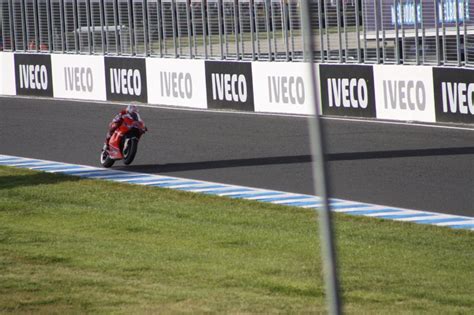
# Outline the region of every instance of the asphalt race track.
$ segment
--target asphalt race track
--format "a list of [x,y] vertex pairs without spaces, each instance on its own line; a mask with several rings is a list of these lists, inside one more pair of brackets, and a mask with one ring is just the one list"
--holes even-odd
[[[364,121],[328,120],[323,121],[326,132],[331,190],[331,197],[398,207],[470,216],[474,216],[474,130],[445,129],[422,126],[383,124]],[[231,113],[199,112],[143,107],[140,114],[149,127],[149,133],[142,138],[136,160],[130,167],[124,167],[120,162],[116,163],[116,169],[167,175],[300,193],[313,193],[307,120],[299,117],[268,116]],[[0,154],[4,154],[95,166],[99,166],[99,153],[105,137],[108,122],[124,105],[37,99],[0,97]]]

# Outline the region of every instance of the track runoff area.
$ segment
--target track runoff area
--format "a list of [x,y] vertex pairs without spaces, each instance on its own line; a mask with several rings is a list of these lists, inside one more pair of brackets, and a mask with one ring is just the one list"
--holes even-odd
[[[124,104],[97,103],[43,99],[10,98],[2,97],[0,103],[5,118],[0,127],[0,142],[4,144],[0,152],[0,165],[17,167],[48,172],[141,185],[155,186],[193,192],[307,208],[316,208],[322,204],[320,198],[312,194],[311,162],[306,121],[304,117],[182,110],[160,107],[140,106],[141,114],[151,131],[142,138],[135,163],[127,168],[118,163],[111,169],[100,168],[99,155],[108,122]],[[472,136],[474,129],[340,119],[324,119],[328,150],[327,155],[331,186],[331,209],[335,212],[460,229],[474,230],[474,179]]]

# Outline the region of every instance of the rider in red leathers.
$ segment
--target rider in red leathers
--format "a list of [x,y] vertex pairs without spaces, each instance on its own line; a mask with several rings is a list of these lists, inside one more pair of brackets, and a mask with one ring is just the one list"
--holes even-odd
[[138,107],[135,105],[128,105],[126,109],[121,110],[113,119],[109,125],[109,130],[106,136],[105,144],[105,148],[108,149],[109,143],[109,141],[116,129],[120,127],[122,123],[125,116],[127,115],[131,116],[134,120],[141,120],[141,119],[138,113]]

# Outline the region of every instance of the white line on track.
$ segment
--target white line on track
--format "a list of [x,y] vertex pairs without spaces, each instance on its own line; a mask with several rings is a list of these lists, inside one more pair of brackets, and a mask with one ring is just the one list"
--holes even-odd
[[444,214],[435,214],[428,216],[424,215],[426,216],[413,217],[401,218],[397,219],[400,221],[405,221],[407,222],[424,220],[443,219],[448,219],[453,217],[455,216]]
[[316,197],[314,198],[310,198],[304,197],[306,198],[292,199],[288,199],[273,201],[269,201],[275,204],[282,204],[295,202],[306,202],[317,203],[321,203]]
[[[391,211],[386,211],[385,213],[384,209],[380,210],[377,211],[382,211],[382,212],[371,213],[366,215],[366,216],[371,217],[377,217],[393,215],[400,216],[406,215],[410,215],[414,214],[414,211],[407,210],[403,211],[404,210],[394,212],[393,210]],[[374,210],[376,211],[378,210]]]
[[[210,185],[206,187],[198,187],[190,191],[197,193],[203,193],[207,191],[218,190],[230,189],[229,188],[231,187],[223,186],[223,185],[220,187],[215,187],[215,185]],[[220,186],[219,184],[216,185]]]
[[387,207],[370,205],[369,205],[361,207],[359,206],[357,206],[344,208],[338,209],[337,208],[332,211],[337,212],[341,212],[343,213],[348,212],[346,213],[361,211],[376,211],[380,210],[387,209]]
[[474,220],[464,220],[462,221],[457,221],[445,222],[435,223],[435,225],[440,226],[458,225],[474,225]]

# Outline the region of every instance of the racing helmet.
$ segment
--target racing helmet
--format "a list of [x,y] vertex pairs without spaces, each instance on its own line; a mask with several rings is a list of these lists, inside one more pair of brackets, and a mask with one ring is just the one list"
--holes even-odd
[[126,113],[133,114],[138,114],[139,111],[137,106],[132,104],[128,105],[126,111],[128,112]]

